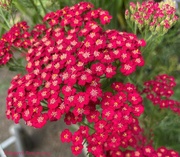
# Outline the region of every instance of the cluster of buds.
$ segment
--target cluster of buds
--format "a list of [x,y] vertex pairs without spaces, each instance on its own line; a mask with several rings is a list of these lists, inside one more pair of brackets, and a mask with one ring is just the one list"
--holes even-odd
[[147,30],[151,32],[153,34],[163,35],[164,34],[177,22],[178,17],[175,15],[176,11],[174,3],[173,3],[169,1],[161,2],[160,3],[150,0],[148,1],[142,2],[142,4],[141,5],[138,1],[136,4],[132,2],[130,4],[129,10],[126,10],[125,14],[125,18],[132,24],[135,26],[136,25],[139,29],[140,31]]
[[12,1],[13,0],[0,0],[0,7],[4,9],[8,10],[10,5]]
[[151,80],[144,83],[145,86],[144,93],[146,93],[148,99],[155,105],[159,105],[161,109],[162,108],[166,108],[170,109],[174,112],[180,114],[180,102],[174,100],[170,98],[174,93],[173,88],[176,85],[174,77],[166,75],[167,74],[161,74],[163,75],[158,75],[155,80]]

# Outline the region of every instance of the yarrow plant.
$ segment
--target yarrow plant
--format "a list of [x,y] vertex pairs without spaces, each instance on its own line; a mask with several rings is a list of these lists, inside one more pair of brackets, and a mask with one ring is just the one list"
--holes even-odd
[[[7,65],[12,68],[15,67],[22,73],[14,77],[8,90],[6,116],[17,124],[22,118],[27,125],[37,128],[42,128],[49,121],[56,121],[62,118],[67,125],[77,124],[78,128],[74,133],[67,128],[61,133],[60,138],[62,142],[72,142],[71,150],[73,154],[77,155],[81,153],[83,148],[86,148],[89,156],[106,157],[130,157],[147,157],[151,156],[158,157],[164,156],[177,157],[179,156],[178,152],[162,146],[157,149],[153,148],[153,141],[149,140],[144,134],[143,122],[138,118],[144,113],[145,107],[143,101],[144,95],[157,106],[157,104],[162,108],[169,108],[179,114],[179,102],[169,98],[173,95],[173,88],[176,84],[173,77],[165,74],[157,76],[155,80],[145,81],[143,89],[138,87],[139,84],[134,83],[130,75],[134,73],[143,66],[146,62],[142,53],[143,47],[146,47],[146,40],[137,38],[136,34],[124,32],[120,32],[116,30],[104,29],[104,25],[109,24],[112,17],[109,12],[101,9],[95,9],[91,3],[85,2],[81,2],[71,7],[66,7],[55,12],[47,13],[44,17],[42,23],[37,24],[31,29],[25,21],[17,23],[7,32],[2,37],[0,41],[0,66]],[[147,8],[149,15],[153,12],[154,8],[158,8],[160,13],[165,7],[161,4],[150,1],[142,3],[130,4],[131,13],[135,14],[139,13],[138,17],[132,16],[136,24],[144,17],[143,8]],[[166,9],[162,17],[159,19],[160,15],[152,14],[147,20],[155,23],[151,27],[159,27],[158,20],[160,20],[166,31],[177,21],[173,7]],[[25,59],[25,67],[17,61],[17,57],[14,52],[18,50],[22,52],[20,57]],[[139,29],[142,31],[147,24],[138,23]],[[130,15],[126,10],[126,17]],[[156,16],[157,21],[152,21]],[[172,14],[167,17],[166,14]],[[172,8],[173,12],[169,13]],[[166,27],[167,23],[170,26]]]

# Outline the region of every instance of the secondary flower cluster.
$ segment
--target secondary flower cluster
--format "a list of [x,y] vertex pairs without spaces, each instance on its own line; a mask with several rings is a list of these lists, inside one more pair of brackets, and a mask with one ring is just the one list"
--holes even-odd
[[155,80],[151,80],[144,83],[145,87],[144,92],[145,93],[147,94],[147,98],[155,105],[159,105],[161,109],[162,108],[168,108],[177,113],[180,114],[180,102],[174,100],[170,98],[174,93],[173,88],[176,85],[174,77],[166,75],[167,74],[164,74],[156,76]]
[[0,66],[3,65],[4,65],[10,60],[13,55],[13,52],[17,50],[14,48],[25,48],[29,47],[31,43],[30,38],[30,33],[28,31],[29,26],[28,26],[26,22],[21,22],[16,24],[15,24],[8,32],[4,34],[0,40]]
[[[83,145],[83,141],[86,140],[88,145],[87,148],[89,153],[93,154],[95,156],[103,156],[112,150],[119,150],[119,147],[124,148],[130,147],[135,147],[139,144],[136,137],[139,133],[141,131],[137,117],[143,113],[144,109],[142,103],[142,99],[140,95],[137,91],[134,85],[129,83],[123,84],[115,81],[112,85],[113,92],[104,92],[100,102],[94,103],[90,103],[86,105],[83,108],[81,107],[74,111],[76,112],[70,112],[66,114],[65,122],[68,124],[73,123],[74,116],[77,112],[79,110],[78,116],[82,119],[82,118],[86,118],[87,123],[90,127],[91,133],[87,131],[90,129],[86,126],[82,126],[72,135],[68,129],[64,130],[61,134],[61,138],[62,142],[72,142],[72,150],[73,154],[77,155],[82,152]],[[115,93],[114,95],[111,93]]]
[[[129,151],[131,150],[125,151],[119,151],[121,150],[112,151],[109,153],[109,157],[179,157],[179,154],[175,151],[174,150],[170,150],[164,147],[161,147],[156,150],[150,145],[146,146],[144,146],[133,151],[134,150]],[[103,156],[101,157],[105,157],[107,156]]]
[[175,5],[168,4],[167,2],[160,2],[162,3],[155,2],[152,0],[148,1],[146,1],[141,4],[138,1],[136,4],[132,2],[131,1],[129,10],[126,10],[125,16],[127,20],[131,23],[135,24],[140,29],[138,30],[143,30],[143,29],[151,31],[154,34],[158,33],[159,34],[164,34],[176,23],[178,18],[175,14],[176,12]]

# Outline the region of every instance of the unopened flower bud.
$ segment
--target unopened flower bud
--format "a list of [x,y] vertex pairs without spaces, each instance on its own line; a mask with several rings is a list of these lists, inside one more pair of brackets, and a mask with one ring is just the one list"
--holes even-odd
[[158,35],[161,31],[161,27],[162,28],[160,24],[158,24],[155,29],[155,31]]
[[130,8],[129,8],[131,13],[133,13],[131,14],[135,13],[136,9],[136,5],[134,3],[130,2]]
[[126,10],[125,13],[125,19],[129,19],[130,17],[129,10]]
[[11,0],[0,0],[0,7],[4,9],[9,9],[10,3],[11,5]]
[[165,0],[159,4],[163,5],[162,6],[166,4],[167,4],[173,7],[174,9],[176,6],[176,1],[174,0]]

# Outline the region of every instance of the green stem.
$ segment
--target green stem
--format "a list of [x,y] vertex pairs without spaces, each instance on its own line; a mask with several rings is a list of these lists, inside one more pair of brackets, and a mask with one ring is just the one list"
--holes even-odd
[[17,62],[16,57],[15,59],[13,55],[12,60],[12,62],[13,66],[14,66],[22,70],[23,71],[25,71],[25,67]]
[[15,16],[16,14],[12,12],[12,9],[10,13],[13,24],[14,26],[15,22]]
[[23,48],[18,48],[14,46],[12,46],[13,50],[17,50],[15,51],[19,52],[23,54],[24,54],[28,53],[26,52],[27,50]]
[[[153,43],[157,44],[156,45],[158,44],[154,42],[158,37],[154,38],[156,39],[152,41],[153,40],[151,40],[154,36],[151,34],[147,40],[145,39],[147,44],[145,48],[144,46],[142,49],[142,53],[146,52],[144,53],[147,53],[145,54],[150,53],[149,48],[152,52],[152,47],[151,47]],[[147,50],[148,50],[148,51],[147,52]],[[147,57],[146,56],[146,58],[147,58]]]
[[84,122],[80,122],[80,124],[82,124],[86,126],[87,126],[93,130],[96,130],[94,128]]
[[[126,77],[129,82],[135,84],[133,85],[137,86],[140,91],[143,89],[143,85],[142,81],[138,81],[137,78],[136,76],[135,79],[135,80],[132,78],[133,75],[129,76]],[[137,81],[135,81],[136,79]]]
[[127,76],[128,81],[131,83],[137,84],[129,77],[131,76]]
[[0,22],[0,26],[2,27],[7,31],[10,29],[4,24]]
[[84,140],[83,145],[88,141]]
[[148,39],[145,39],[147,43],[153,36],[153,34],[151,34]]
[[60,10],[61,8],[61,0],[58,0],[59,6]]
[[3,13],[2,9],[0,9],[1,16],[5,22],[8,28],[12,28],[11,27],[8,21],[7,22],[7,18],[5,16],[4,11]]
[[39,1],[44,13],[44,15],[47,13],[45,8],[41,0],[39,0]]
[[133,28],[135,27],[133,27],[131,22],[127,21],[127,23],[128,25],[131,30],[132,32],[133,30]]
[[135,34],[137,35],[137,24],[135,22],[134,33]]
[[44,18],[41,16],[37,7],[33,1],[34,0],[30,0],[33,6],[36,11],[38,16],[42,19]]
[[25,9],[25,7],[21,4],[23,3],[21,3],[17,0],[16,1],[12,1],[12,2],[19,11],[24,15],[24,14],[27,15],[28,18],[29,14],[29,13],[27,9]]

